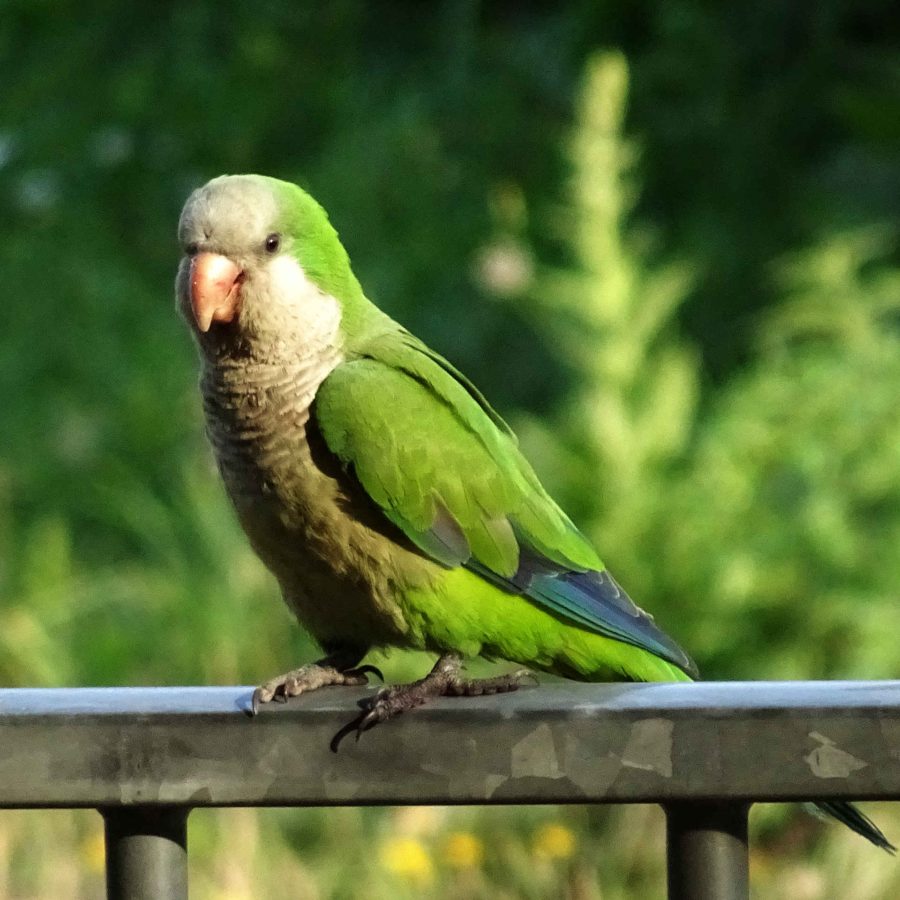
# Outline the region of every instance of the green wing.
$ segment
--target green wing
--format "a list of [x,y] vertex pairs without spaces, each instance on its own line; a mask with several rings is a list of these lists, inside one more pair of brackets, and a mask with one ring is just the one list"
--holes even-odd
[[403,330],[375,338],[356,359],[339,366],[318,389],[314,412],[326,442],[346,467],[351,467],[366,491],[394,523],[424,552],[451,568],[474,561],[501,578],[512,578],[519,569],[522,544],[535,551],[551,565],[579,571],[604,568],[595,551],[547,494],[516,445],[512,432],[476,389],[447,362]]
[[656,627],[651,617],[638,608],[607,572],[591,545],[547,494],[518,448],[509,428],[471,384],[448,363],[404,331],[395,331],[375,339],[355,358],[339,366],[319,387],[313,411],[328,447],[355,476],[384,513],[421,551],[448,567],[464,566],[506,591],[522,595],[574,625],[637,646],[671,662],[693,676],[697,669],[677,644]]

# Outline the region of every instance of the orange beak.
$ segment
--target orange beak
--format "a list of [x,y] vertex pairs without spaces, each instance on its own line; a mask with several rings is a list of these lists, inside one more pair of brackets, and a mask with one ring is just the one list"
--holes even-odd
[[204,251],[191,260],[190,277],[190,285],[192,309],[198,327],[201,332],[207,332],[213,322],[231,322],[236,316],[240,307],[240,286],[243,280],[243,272],[232,260],[222,255]]

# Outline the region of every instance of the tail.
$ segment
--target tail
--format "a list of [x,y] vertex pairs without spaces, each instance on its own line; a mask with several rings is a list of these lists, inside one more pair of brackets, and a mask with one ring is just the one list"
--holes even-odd
[[[695,664],[675,642],[656,625],[652,617],[636,606],[630,598],[607,571],[598,572],[558,571],[549,561],[539,557],[532,551],[523,553],[520,569],[512,579],[501,578],[475,561],[466,564],[470,570],[507,591],[523,594],[542,607],[583,629],[640,649],[654,657],[665,666],[663,678],[675,680],[699,680],[699,673]],[[844,801],[822,801],[813,804],[814,809],[837,820],[878,847],[892,854],[897,850],[877,826],[852,803]],[[636,680],[655,680],[660,675],[636,671],[627,665],[621,665],[624,677]],[[581,670],[580,677],[590,680],[590,674]]]
[[891,854],[895,853],[897,848],[889,841],[877,825],[856,807],[852,803],[844,801],[821,801],[814,804],[816,809],[840,822],[875,845]]
[[[552,610],[568,616],[595,631],[646,651],[671,665],[671,678],[699,679],[699,673],[694,663],[673,640],[656,626],[652,618],[637,607],[607,572],[567,573],[554,576],[540,575],[534,577],[526,594]],[[896,853],[896,848],[873,822],[852,803],[844,801],[823,801],[813,804],[817,810],[835,819],[876,846],[892,854]]]

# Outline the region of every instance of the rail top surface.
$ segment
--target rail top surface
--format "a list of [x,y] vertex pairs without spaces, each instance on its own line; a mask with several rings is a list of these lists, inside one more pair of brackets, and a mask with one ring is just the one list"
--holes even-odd
[[757,682],[605,685],[545,684],[491,697],[442,699],[343,743],[337,755],[329,750],[330,738],[358,712],[356,703],[367,690],[333,687],[264,708],[255,720],[248,717],[251,687],[0,689],[0,807],[128,806],[138,804],[175,804],[188,806],[503,803],[673,802],[681,800],[900,799],[900,681],[873,682]]

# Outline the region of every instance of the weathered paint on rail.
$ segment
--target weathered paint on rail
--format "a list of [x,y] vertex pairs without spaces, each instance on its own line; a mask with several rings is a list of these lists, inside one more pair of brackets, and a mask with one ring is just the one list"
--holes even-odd
[[900,682],[727,683],[612,685],[547,684],[493,697],[444,699],[366,733],[358,743],[349,738],[335,755],[327,747],[333,734],[354,715],[363,690],[331,687],[282,705],[269,704],[255,720],[246,716],[251,688],[0,689],[0,807],[97,807],[140,804],[182,804],[188,806],[497,803],[671,802],[692,800],[883,799],[900,796]]

